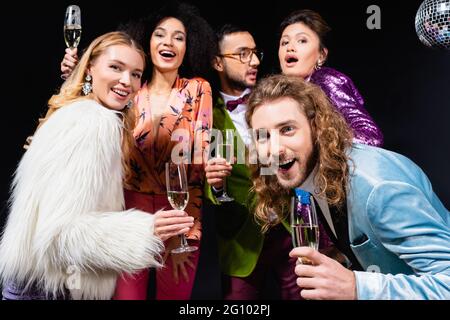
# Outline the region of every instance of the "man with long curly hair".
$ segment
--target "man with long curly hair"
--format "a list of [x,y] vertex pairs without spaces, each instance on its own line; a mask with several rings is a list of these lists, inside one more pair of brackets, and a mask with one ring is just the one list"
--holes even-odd
[[[313,265],[297,264],[295,270],[302,297],[308,299],[450,299],[450,214],[434,193],[428,179],[421,169],[404,156],[380,148],[351,143],[351,132],[342,116],[336,112],[319,87],[294,77],[278,75],[263,79],[252,92],[246,117],[248,124],[256,131],[254,136],[259,159],[269,159],[263,164],[261,160],[253,169],[253,187],[259,198],[254,214],[266,229],[285,220],[292,189],[299,187],[311,193],[319,205],[321,221],[335,244],[352,261],[352,271],[346,268],[336,261],[308,247],[298,247],[291,251],[290,256],[309,259]],[[264,166],[275,167],[273,175],[260,175]]]
[[[268,274],[272,274],[276,290],[271,291],[272,295],[287,300],[299,300],[299,290],[295,283],[295,275],[291,272],[296,260],[287,256],[291,248],[291,240],[286,227],[280,225],[263,234],[259,225],[255,223],[250,208],[255,195],[249,192],[251,187],[250,170],[244,161],[239,161],[239,157],[244,157],[252,140],[245,119],[246,107],[246,99],[257,81],[258,68],[263,54],[258,50],[254,38],[249,30],[237,25],[225,24],[216,32],[219,52],[213,61],[213,66],[219,79],[217,97],[213,112],[213,127],[224,135],[226,130],[235,132],[236,141],[234,145],[237,161],[232,166],[224,159],[215,157],[210,159],[205,168],[207,183],[205,193],[214,205],[218,244],[218,253],[222,275],[222,297],[226,300],[257,300],[263,298],[265,293],[269,291],[265,286],[270,283],[266,280]],[[219,202],[223,197],[224,185],[227,192],[235,201]]]

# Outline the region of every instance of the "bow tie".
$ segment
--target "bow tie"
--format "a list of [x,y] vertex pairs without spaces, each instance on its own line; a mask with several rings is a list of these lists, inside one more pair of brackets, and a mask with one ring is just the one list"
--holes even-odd
[[237,106],[241,104],[245,104],[247,102],[249,94],[245,94],[245,95],[235,100],[231,100],[226,103],[226,107],[229,112],[231,112],[235,110]]

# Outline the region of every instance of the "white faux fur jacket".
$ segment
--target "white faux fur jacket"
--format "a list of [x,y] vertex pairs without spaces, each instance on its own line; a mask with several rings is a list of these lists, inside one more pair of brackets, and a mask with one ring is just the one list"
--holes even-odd
[[4,284],[9,282],[22,283],[37,283],[44,292],[55,294],[67,287],[74,299],[110,299],[113,295],[117,276],[122,272],[132,273],[151,266],[160,266],[158,258],[164,244],[153,234],[153,216],[138,210],[123,211],[124,201],[122,181],[123,173],[121,162],[122,121],[117,112],[106,108],[92,100],[82,100],[63,107],[54,113],[35,134],[31,145],[21,160],[14,178],[9,217],[0,243],[0,276]]

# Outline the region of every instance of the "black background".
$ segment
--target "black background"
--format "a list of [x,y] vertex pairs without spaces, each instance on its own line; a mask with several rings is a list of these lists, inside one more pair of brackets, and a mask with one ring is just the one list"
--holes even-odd
[[[252,29],[258,44],[265,52],[265,59],[261,67],[262,74],[277,72],[278,24],[293,9],[308,8],[319,11],[332,28],[328,43],[329,53],[328,65],[350,76],[364,97],[367,109],[382,130],[385,138],[385,148],[404,154],[417,163],[428,175],[436,192],[446,207],[450,207],[450,141],[450,51],[439,51],[428,48],[421,44],[416,35],[414,25],[415,16],[421,2],[416,0],[376,1],[285,0],[260,2],[236,0],[215,1],[190,1],[199,7],[203,16],[215,27],[228,21],[247,25]],[[45,113],[47,100],[61,84],[59,76],[59,65],[65,50],[62,25],[66,5],[77,4],[81,6],[83,32],[80,47],[84,47],[98,35],[115,29],[119,23],[139,16],[157,6],[153,1],[73,1],[57,1],[13,2],[1,9],[2,50],[1,68],[3,96],[2,111],[2,155],[1,184],[2,218],[6,214],[5,206],[12,174],[23,152],[22,146],[26,137],[34,132],[38,117]],[[381,30],[369,30],[365,25],[370,14],[366,13],[367,7],[374,4],[381,8]]]
[[[447,184],[450,179],[450,130],[448,125],[450,118],[450,51],[439,51],[428,48],[421,44],[415,33],[414,18],[421,1],[412,0],[384,1],[332,1],[326,0],[304,1],[269,1],[263,4],[253,1],[226,0],[221,2],[190,1],[199,7],[202,14],[214,27],[228,21],[245,24],[252,28],[258,44],[266,53],[261,69],[263,74],[277,71],[278,24],[291,10],[302,8],[310,8],[321,13],[333,29],[329,37],[329,58],[327,64],[349,75],[360,91],[366,102],[366,107],[384,133],[386,148],[406,155],[423,168],[432,182],[436,192],[446,206],[450,207],[450,189]],[[119,23],[146,13],[157,6],[154,2],[128,1],[72,1],[11,2],[11,8],[1,10],[2,54],[3,121],[1,126],[3,141],[1,180],[1,199],[6,201],[12,173],[22,153],[22,145],[26,137],[33,132],[37,123],[37,118],[45,112],[47,99],[60,87],[59,65],[64,53],[62,26],[65,7],[70,4],[77,4],[81,6],[83,31],[80,47],[84,47],[98,35],[115,29]],[[366,26],[367,15],[366,10],[370,4],[377,4],[381,10],[381,30],[369,30]]]

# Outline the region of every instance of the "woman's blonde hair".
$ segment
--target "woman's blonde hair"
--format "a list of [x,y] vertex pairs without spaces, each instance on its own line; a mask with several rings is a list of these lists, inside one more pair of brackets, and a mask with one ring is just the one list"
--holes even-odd
[[[79,62],[71,74],[64,83],[58,93],[52,96],[48,102],[48,110],[45,117],[39,120],[38,128],[58,109],[75,101],[83,99],[92,99],[92,92],[86,96],[82,94],[82,87],[86,77],[88,68],[94,63],[96,59],[104,53],[109,47],[119,45],[129,46],[137,51],[141,56],[145,65],[146,55],[139,44],[134,40],[125,32],[109,32],[94,39],[83,54]],[[135,114],[133,108],[125,108],[122,112],[124,127],[124,135],[122,140],[123,164],[125,175],[125,182],[130,174],[129,164],[129,158],[134,146],[133,130],[135,125]]]
[[[319,87],[296,76],[274,75],[261,80],[252,92],[249,98],[246,120],[251,128],[251,118],[257,108],[262,105],[281,98],[288,97],[298,102],[302,112],[310,120],[314,150],[312,169],[318,163],[318,169],[315,182],[319,194],[327,199],[329,204],[339,206],[343,204],[346,198],[345,190],[349,172],[347,150],[351,145],[352,134],[344,118],[335,109],[325,94]],[[253,189],[259,197],[254,211],[257,219],[263,226],[263,231],[267,231],[270,226],[278,223],[285,218],[289,203],[290,190],[285,190],[278,182],[275,175],[260,175],[261,163],[252,166]],[[276,219],[272,216],[276,212]]]

